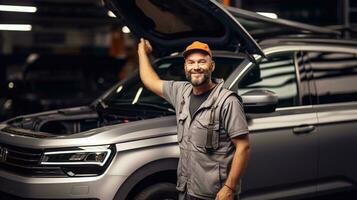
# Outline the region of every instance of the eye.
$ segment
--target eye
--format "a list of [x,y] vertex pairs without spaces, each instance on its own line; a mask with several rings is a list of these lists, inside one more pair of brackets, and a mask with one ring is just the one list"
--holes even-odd
[[202,60],[198,61],[198,64],[201,66],[203,66],[207,64],[207,61],[205,60]]

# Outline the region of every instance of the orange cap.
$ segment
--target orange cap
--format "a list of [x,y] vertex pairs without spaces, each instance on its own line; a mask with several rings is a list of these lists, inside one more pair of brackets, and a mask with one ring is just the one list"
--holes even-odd
[[186,47],[185,51],[183,52],[183,56],[186,58],[189,53],[193,50],[201,50],[207,52],[212,58],[212,53],[208,45],[208,44],[200,42],[201,41],[194,41],[193,43]]

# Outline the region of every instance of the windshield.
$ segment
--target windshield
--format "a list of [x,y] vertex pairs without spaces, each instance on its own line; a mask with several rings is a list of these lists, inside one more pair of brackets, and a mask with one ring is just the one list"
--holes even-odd
[[[104,101],[109,107],[113,107],[123,105],[150,105],[153,107],[165,109],[174,109],[169,102],[145,88],[140,80],[137,71],[135,76],[123,82],[116,87],[107,97]],[[165,80],[186,81],[184,70],[184,59],[181,57],[176,57],[174,58],[164,59],[159,61],[154,64],[154,67],[161,79]],[[223,78],[225,81],[231,73],[243,60],[243,58],[219,57],[214,59],[216,66],[215,70],[212,76],[216,78]]]

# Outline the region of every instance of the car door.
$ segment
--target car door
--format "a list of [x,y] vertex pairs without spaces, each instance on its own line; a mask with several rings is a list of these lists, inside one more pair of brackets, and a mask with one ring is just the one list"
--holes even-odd
[[280,198],[315,192],[316,188],[315,182],[317,175],[317,162],[318,156],[317,137],[315,127],[317,123],[316,113],[312,111],[310,103],[309,72],[306,71],[299,52],[290,51],[271,54],[259,64],[251,65],[248,70],[243,69],[237,84],[233,88],[238,89],[239,95],[244,95],[245,92],[257,89],[262,89],[269,90],[277,94],[279,99],[276,111],[271,113],[257,114],[247,114],[250,133],[251,149],[250,160],[245,174],[243,178],[242,195],[243,199],[267,199]]
[[[356,85],[357,81],[357,49],[345,48],[345,49],[331,47],[316,51],[307,51],[308,62],[313,71],[314,81],[317,100],[314,104],[314,108],[317,112],[319,124],[318,125],[318,132],[320,145],[319,152],[320,155],[318,165],[318,177],[320,181],[318,185],[318,192],[335,189],[345,189],[353,186],[357,179],[357,161],[356,157],[357,147],[357,137],[356,133],[357,127],[357,89]],[[340,49],[340,51],[335,50]]]

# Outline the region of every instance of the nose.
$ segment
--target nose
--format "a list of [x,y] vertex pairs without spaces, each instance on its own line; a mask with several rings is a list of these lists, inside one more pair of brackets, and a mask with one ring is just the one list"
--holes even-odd
[[195,65],[194,66],[193,69],[197,71],[198,70],[200,69],[198,62],[197,62],[193,64]]

